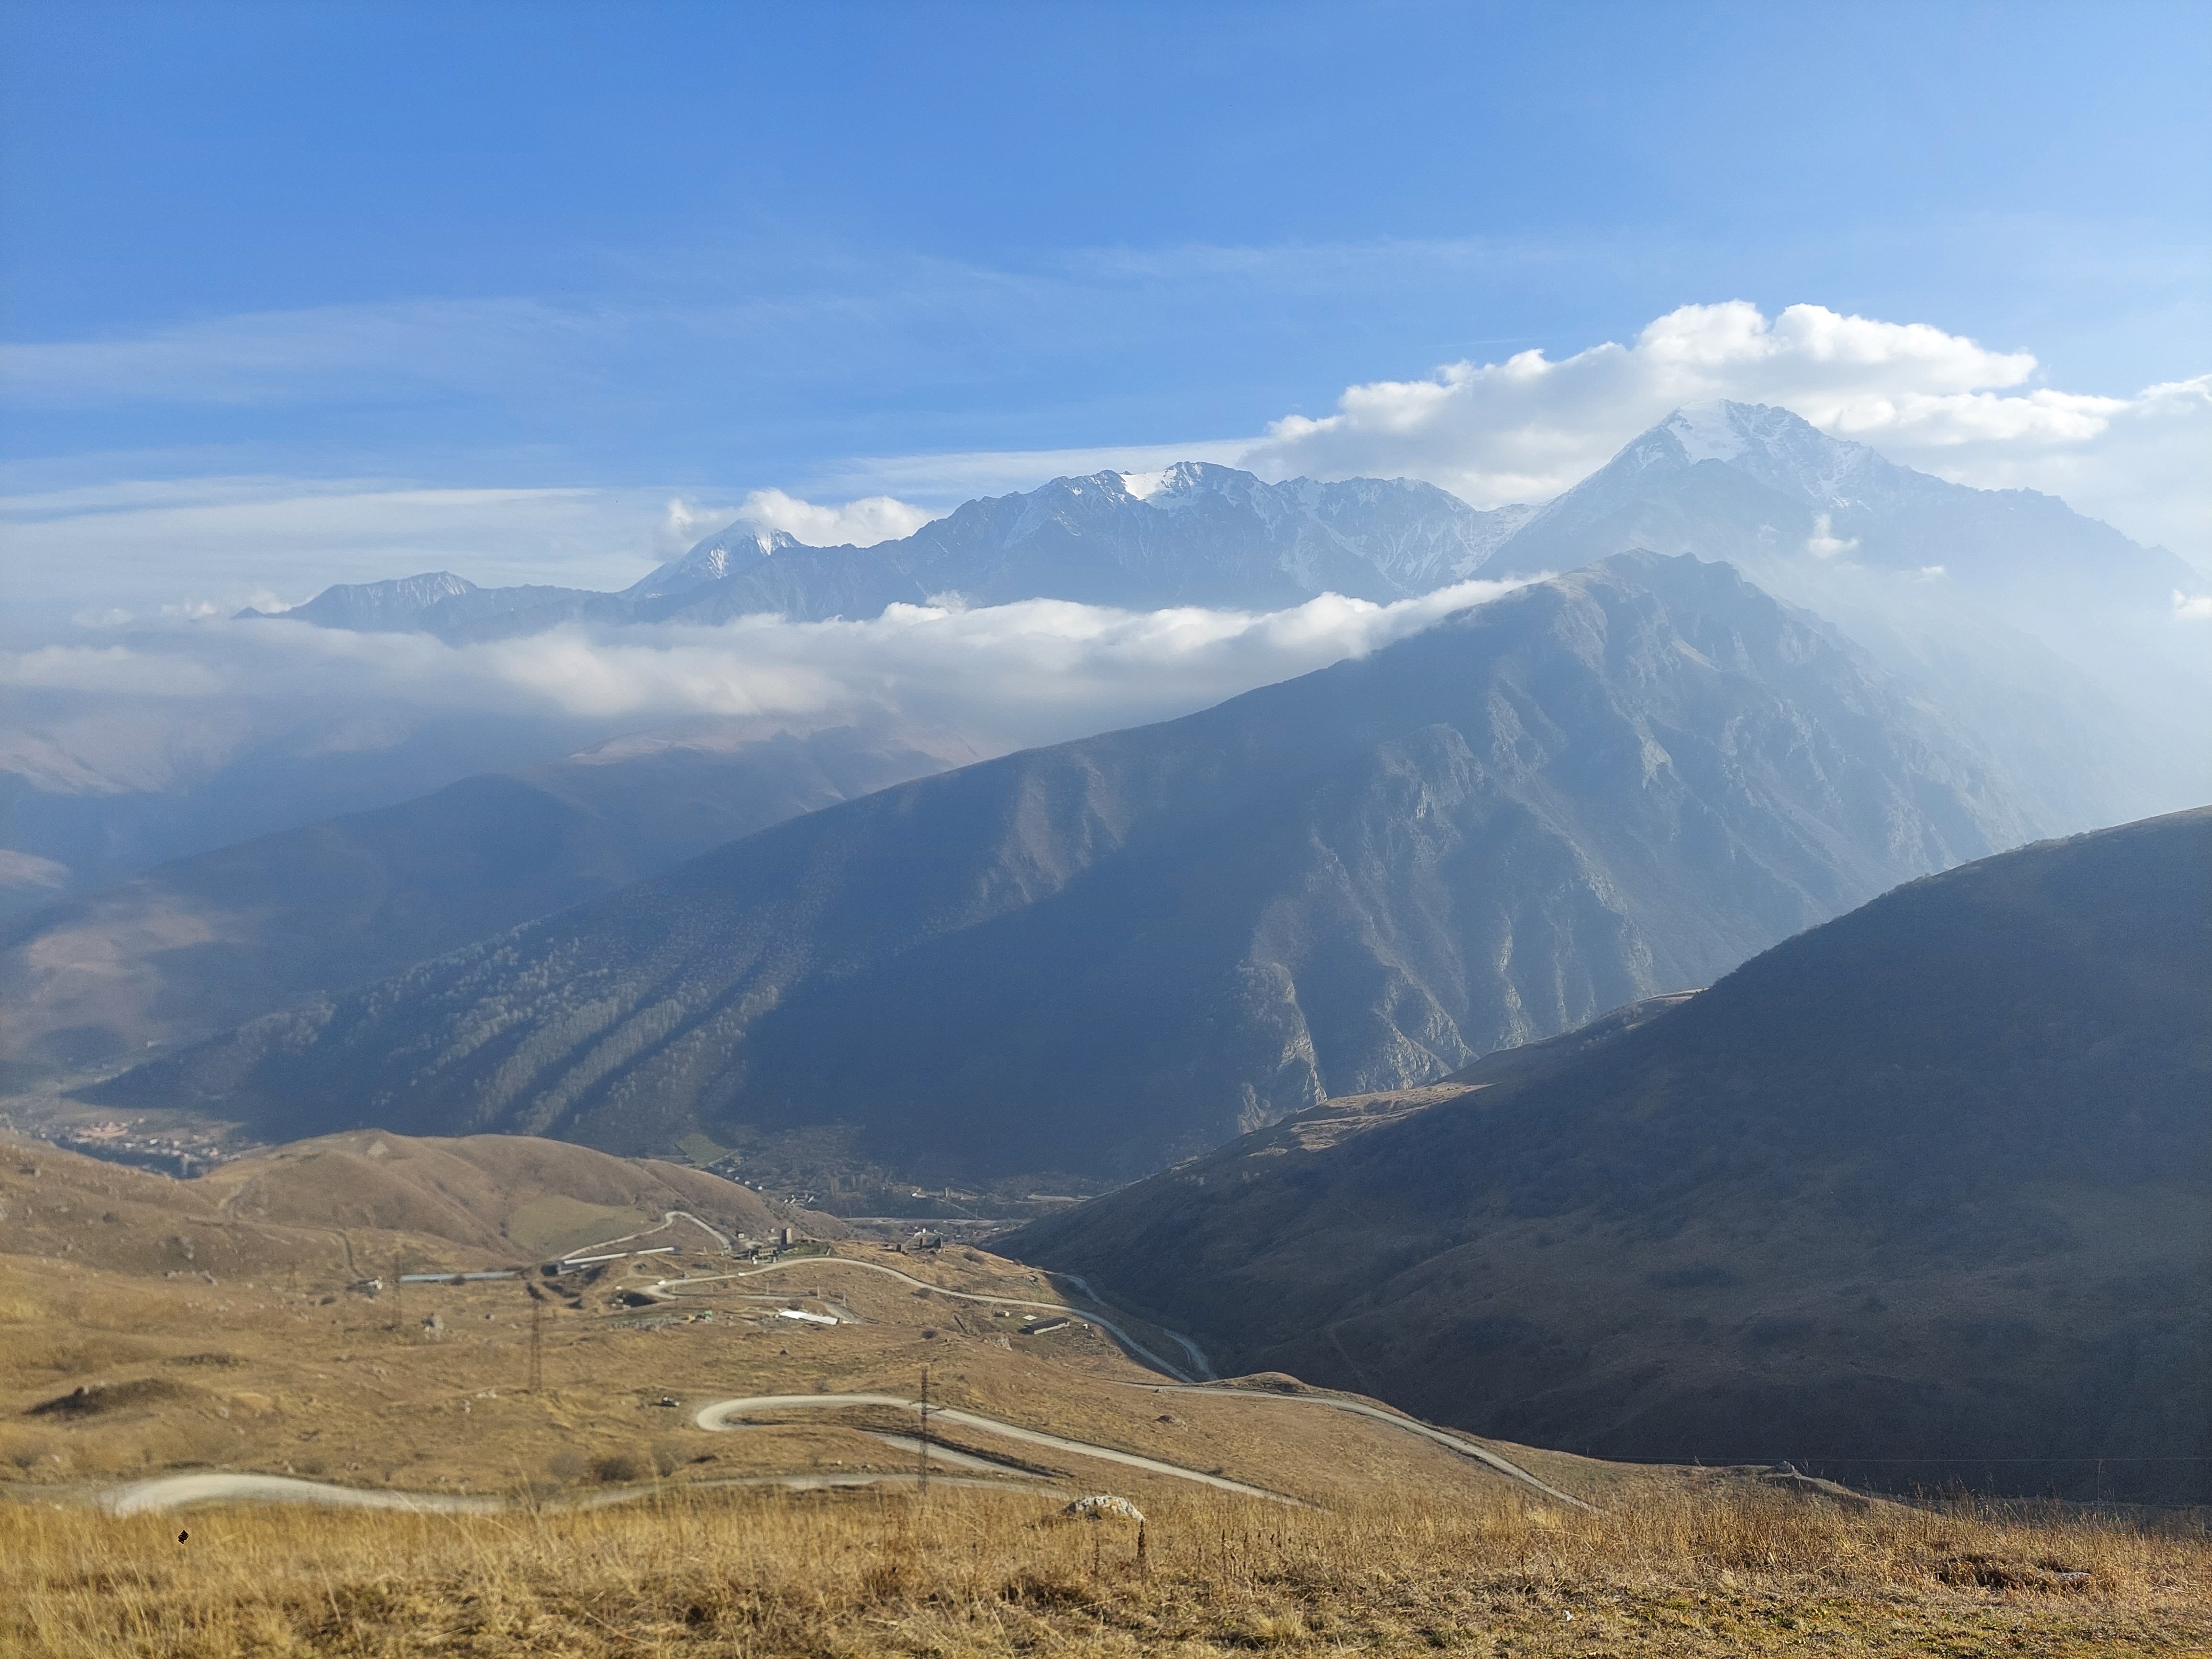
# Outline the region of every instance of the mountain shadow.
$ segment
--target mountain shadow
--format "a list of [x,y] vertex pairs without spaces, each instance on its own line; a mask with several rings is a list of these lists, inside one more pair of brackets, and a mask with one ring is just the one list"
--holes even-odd
[[1421,1415],[1508,1438],[1638,1460],[1792,1462],[1854,1482],[2203,1502],[2212,1494],[2212,808],[2013,851],[1909,884],[1760,955],[1698,995],[1631,1008],[1587,1031],[1481,1062],[1442,1103],[1388,1098],[1330,1104],[1012,1236],[1007,1253],[1084,1274],[1103,1291],[1193,1333],[1224,1370],[1273,1369],[1378,1395]]

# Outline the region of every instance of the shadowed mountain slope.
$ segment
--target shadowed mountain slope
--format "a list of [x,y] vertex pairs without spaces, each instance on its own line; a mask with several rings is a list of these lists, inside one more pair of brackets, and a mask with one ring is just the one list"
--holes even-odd
[[2102,1492],[2204,1501],[2212,1483],[2212,808],[2024,848],[1909,884],[1750,961],[1708,990],[1470,1070],[1469,1090],[1437,1105],[1325,1107],[1012,1236],[1009,1253],[1085,1275],[1103,1291],[1194,1333],[1223,1370],[1276,1369],[1376,1394],[1420,1414],[1487,1432],[1636,1459],[1795,1462],[1890,1486],[1953,1481],[2090,1496],[2103,1458]]
[[155,1044],[200,1039],[313,993],[344,991],[488,935],[617,889],[771,823],[939,769],[947,763],[909,734],[836,728],[620,741],[525,775],[472,777],[417,800],[316,823],[161,865],[110,890],[35,912],[0,932],[0,1056],[17,1077],[97,1065]]
[[1636,996],[1708,980],[1753,952],[1905,878],[2017,841],[2031,830],[1967,749],[1814,619],[1784,609],[1721,565],[1627,556],[1464,612],[1418,637],[1182,720],[1017,755],[893,789],[763,832],[648,882],[317,1007],[273,1018],[106,1086],[101,1099],[212,1103],[289,1134],[371,1121],[411,1131],[508,1128],[642,1152],[700,1126],[858,1125],[866,1155],[918,1170],[1136,1172],[1339,1093],[1434,1079],[1492,1049],[1559,1031]]

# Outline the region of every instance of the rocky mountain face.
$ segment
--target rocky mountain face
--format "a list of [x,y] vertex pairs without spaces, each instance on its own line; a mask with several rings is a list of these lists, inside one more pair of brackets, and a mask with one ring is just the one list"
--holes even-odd
[[2000,1489],[2203,1503],[2212,1490],[2212,808],[2002,854],[1905,886],[1762,954],[1698,995],[1635,1008],[1567,1039],[1493,1057],[1428,1097],[1335,1103],[1018,1233],[999,1249],[1087,1277],[1103,1291],[1193,1333],[1225,1372],[1270,1369],[1381,1395],[1419,1414],[1508,1438],[1635,1459],[1777,1462],[1892,1490],[1960,1480]]
[[102,1098],[214,1104],[289,1136],[369,1122],[406,1132],[507,1129],[649,1152],[691,1132],[844,1124],[882,1163],[929,1172],[1139,1172],[1336,1095],[1433,1080],[1495,1048],[1553,1035],[1635,997],[1707,982],[1747,957],[1903,880],[2020,841],[2033,829],[1967,743],[1814,618],[1785,609],[1722,565],[1630,555],[1511,594],[1383,650],[1174,721],[1017,755],[894,788],[766,830],[645,883],[127,1075]]
[[150,1046],[199,1039],[313,994],[345,991],[483,937],[617,889],[772,823],[973,757],[909,732],[719,729],[659,742],[632,738],[518,775],[479,775],[398,805],[332,817],[160,865],[103,892],[48,906],[0,930],[0,1070],[15,1082],[107,1064]]
[[1032,493],[972,501],[903,539],[867,550],[783,548],[730,569],[712,589],[686,600],[681,592],[663,599],[664,614],[706,620],[769,609],[796,617],[874,613],[889,603],[955,592],[974,605],[1042,597],[1144,610],[1176,605],[1276,609],[1328,592],[1382,601],[1422,593],[1471,573],[1525,515],[1517,508],[1481,513],[1434,487],[1408,480],[1268,483],[1245,471],[1199,463],[1181,463],[1151,478],[1112,473],[1058,480]]
[[1150,476],[1113,473],[1058,479],[1032,492],[973,501],[904,538],[869,547],[805,547],[787,534],[734,524],[618,595],[546,587],[483,589],[447,573],[332,588],[285,616],[327,627],[428,631],[456,641],[532,632],[565,622],[719,622],[743,615],[774,611],[798,619],[874,617],[892,603],[921,604],[945,594],[980,605],[1044,597],[1141,610],[1182,605],[1269,610],[1295,605],[1327,591],[1384,602],[1425,592],[1470,575],[1530,514],[1525,507],[1480,511],[1434,487],[1412,480],[1266,483],[1249,473],[1201,463],[1182,463]]

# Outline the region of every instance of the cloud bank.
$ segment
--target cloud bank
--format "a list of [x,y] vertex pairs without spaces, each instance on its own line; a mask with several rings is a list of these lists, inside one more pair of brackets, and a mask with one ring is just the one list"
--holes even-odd
[[[422,635],[349,633],[276,620],[174,623],[107,643],[82,637],[0,655],[0,679],[19,707],[16,729],[0,732],[0,763],[18,753],[40,758],[16,765],[68,793],[143,786],[113,770],[91,746],[125,725],[135,731],[131,753],[210,744],[209,764],[302,718],[348,710],[353,730],[388,729],[394,741],[439,715],[550,720],[601,736],[711,720],[788,720],[811,726],[888,720],[957,734],[977,753],[998,752],[1193,712],[1243,691],[1369,652],[1510,588],[1478,580],[1388,606],[1328,594],[1288,610],[1261,613],[1182,608],[1139,613],[1048,599],[987,608],[896,605],[872,621],[796,623],[760,616],[716,627],[565,629],[532,637],[453,647]],[[50,712],[25,726],[27,697]]]
[[1276,477],[1416,476],[1482,505],[1548,500],[1600,465],[1629,440],[1682,404],[1719,398],[1784,405],[1832,435],[1867,443],[1905,465],[1982,488],[2039,487],[2144,539],[2201,553],[2212,532],[2212,496],[2200,461],[2212,439],[2212,374],[2152,386],[2129,398],[2069,392],[2036,383],[2040,368],[2032,353],[1996,351],[1926,324],[1897,324],[1795,304],[1770,319],[1748,301],[1686,306],[1650,322],[1630,345],[1606,343],[1555,361],[1534,349],[1492,363],[1453,362],[1420,380],[1382,380],[1348,387],[1328,417],[1285,416],[1244,453],[1244,464]]

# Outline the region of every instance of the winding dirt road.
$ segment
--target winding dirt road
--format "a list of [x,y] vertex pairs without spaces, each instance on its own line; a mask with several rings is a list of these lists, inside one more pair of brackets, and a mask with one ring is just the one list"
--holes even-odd
[[[592,1510],[696,1489],[766,1486],[797,1490],[917,1484],[917,1475],[907,1472],[854,1473],[728,1478],[670,1486],[659,1483],[595,1492],[573,1499],[528,1504],[503,1498],[356,1488],[287,1477],[220,1473],[158,1478],[116,1488],[94,1497],[99,1506],[118,1516],[155,1513],[200,1504],[242,1501],[304,1504],[331,1507],[477,1515],[499,1513],[523,1506],[558,1511]],[[1003,1479],[988,1480],[933,1474],[931,1485],[1030,1492],[1064,1497],[1066,1486]],[[952,1463],[952,1457],[933,1447],[933,1460]],[[879,1436],[895,1444],[898,1437]]]
[[[1316,1406],[1364,1417],[1436,1443],[1547,1496],[1577,1509],[1595,1512],[1594,1506],[1553,1486],[1498,1454],[1471,1440],[1381,1407],[1327,1395],[1282,1395],[1218,1386],[1203,1352],[1188,1338],[1163,1326],[1163,1332],[1185,1350],[1197,1377],[1164,1359],[1097,1310],[1097,1293],[1079,1275],[1054,1274],[1079,1288],[1091,1305],[1076,1306],[951,1290],[878,1263],[826,1256],[792,1259],[729,1276],[744,1278],[799,1266],[840,1266],[866,1269],[949,1297],[989,1304],[1075,1313],[1109,1331],[1127,1348],[1177,1382],[1174,1384],[1128,1384],[1158,1392],[1192,1392],[1232,1399]],[[1221,1485],[1218,1479],[1180,1472],[1188,1476]],[[888,1396],[866,1396],[871,1403],[887,1403]],[[799,1400],[839,1398],[835,1396],[795,1396]],[[858,1402],[863,1396],[842,1396]]]
[[154,1512],[197,1503],[246,1500],[314,1504],[331,1506],[461,1514],[487,1514],[507,1507],[502,1500],[489,1497],[404,1492],[349,1487],[289,1477],[233,1473],[210,1473],[155,1478],[115,1488],[99,1498],[100,1505],[118,1516]]
[[1595,1514],[1595,1506],[1553,1486],[1501,1455],[1469,1439],[1376,1406],[1328,1395],[1281,1394],[1217,1385],[1123,1384],[1158,1394],[1200,1394],[1212,1398],[1317,1407],[1362,1416],[1436,1443],[1572,1507]]
[[[1078,1455],[1115,1463],[1247,1496],[1309,1508],[1302,1500],[1221,1476],[1193,1470],[1135,1454],[1086,1443],[950,1407],[929,1407],[930,1419],[957,1425],[978,1432]],[[749,1412],[847,1408],[858,1406],[875,1406],[920,1412],[921,1402],[902,1396],[872,1393],[755,1396],[726,1400],[702,1407],[693,1420],[702,1431],[720,1431],[745,1426],[730,1420]]]

